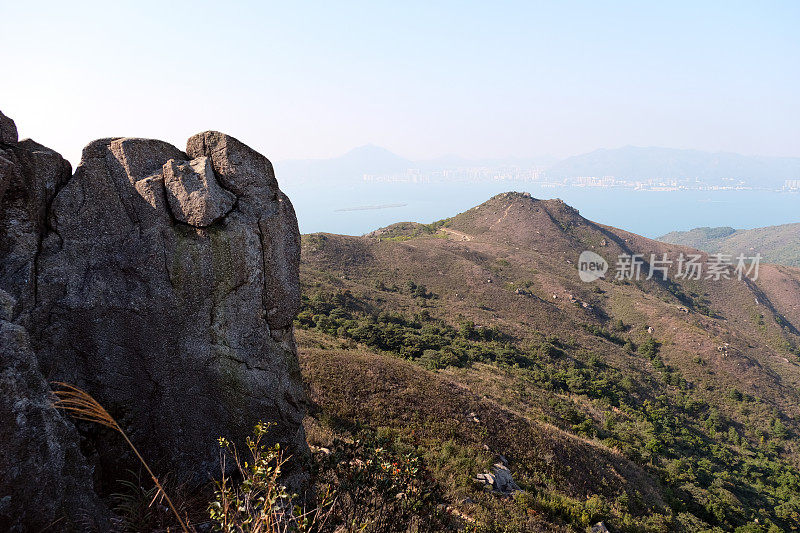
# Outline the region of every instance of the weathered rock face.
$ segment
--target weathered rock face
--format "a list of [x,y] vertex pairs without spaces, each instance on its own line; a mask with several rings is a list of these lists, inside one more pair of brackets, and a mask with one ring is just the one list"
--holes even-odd
[[[305,406],[291,323],[299,307],[299,235],[292,205],[278,187],[270,161],[242,143],[222,133],[208,132],[189,138],[186,153],[162,141],[126,138],[95,140],[84,149],[80,165],[70,178],[68,164],[55,153],[29,141],[0,144],[0,220],[4,227],[0,237],[0,288],[9,294],[10,320],[27,329],[42,373],[48,380],[66,381],[87,389],[118,419],[145,457],[164,472],[198,482],[218,473],[218,436],[241,441],[258,421],[274,422],[273,440],[282,442],[293,455],[306,455],[306,445],[301,423]],[[125,452],[116,435],[82,431],[83,446],[98,483],[113,478]]]
[[46,228],[47,208],[60,186],[70,178],[71,166],[60,155],[30,140],[25,140],[19,143],[0,143],[0,290],[4,290],[15,299],[17,305],[14,314],[14,320],[27,326],[27,318],[34,306],[36,283],[35,275],[38,252]]
[[16,143],[18,139],[17,129],[14,121],[0,112],[0,143],[5,143],[9,144]]
[[216,182],[209,158],[202,156],[188,163],[180,163],[171,158],[163,167],[164,182],[171,211],[179,221],[198,227],[206,227],[217,221],[230,212],[234,205],[236,197],[224,189]]
[[109,529],[109,513],[93,490],[92,471],[79,450],[77,433],[74,426],[51,407],[50,390],[39,370],[24,327],[0,319],[0,444],[0,524],[4,524],[3,530],[18,531],[45,530],[64,521],[82,529],[102,531]]

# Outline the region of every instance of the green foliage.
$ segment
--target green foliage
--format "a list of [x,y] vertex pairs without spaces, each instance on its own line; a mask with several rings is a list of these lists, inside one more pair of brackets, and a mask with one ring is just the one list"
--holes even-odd
[[414,449],[402,450],[389,439],[367,434],[356,440],[336,440],[328,454],[323,454],[316,464],[315,476],[319,491],[334,493],[334,501],[326,527],[338,531],[380,533],[414,531],[438,531],[443,528],[444,518],[437,509],[441,498],[421,456]]
[[719,318],[719,315],[709,308],[709,302],[706,298],[694,293],[686,294],[681,285],[673,280],[666,280],[664,283],[668,292],[670,293],[683,304],[687,307],[699,313],[712,318]]
[[772,425],[771,432],[774,438],[779,440],[783,440],[789,437],[789,432],[786,426],[778,419],[774,419],[771,424]]
[[[303,297],[303,306],[296,321],[300,327],[313,328],[327,334],[349,339],[373,348],[418,361],[428,368],[435,369],[451,366],[466,366],[476,361],[487,362],[497,361],[506,364],[525,364],[529,360],[520,350],[516,349],[496,327],[476,325],[466,321],[456,328],[443,321],[435,319],[425,310],[411,318],[397,313],[387,312],[373,313],[348,292],[316,293],[310,297]],[[430,298],[435,296],[423,286],[408,281],[404,289],[415,298]]]
[[407,223],[397,223],[383,229],[378,238],[384,240],[399,242],[406,241],[417,237],[435,235],[437,231],[448,224],[451,219],[443,219],[429,224]]
[[[800,494],[800,472],[780,456],[792,434],[778,415],[752,418],[750,425],[731,419],[731,412],[745,413],[744,409],[760,405],[756,399],[735,388],[726,388],[711,402],[675,368],[664,362],[659,341],[645,334],[637,347],[626,335],[632,328],[621,321],[612,322],[609,328],[586,324],[582,329],[631,353],[635,351],[648,360],[649,376],[638,377],[627,369],[615,368],[603,354],[617,348],[601,343],[589,350],[572,341],[537,334],[521,342],[495,328],[464,320],[455,327],[423,311],[412,317],[375,308],[347,293],[319,293],[305,299],[298,325],[355,341],[416,362],[430,369],[470,365],[476,362],[489,363],[508,372],[517,385],[508,390],[513,399],[539,404],[544,419],[567,431],[603,442],[651,471],[666,486],[674,516],[654,515],[647,519],[614,507],[607,523],[616,525],[618,530],[674,530],[679,526],[689,531],[705,529],[729,530],[759,523],[787,529],[800,526],[800,514],[796,494]],[[562,494],[536,492],[534,511],[583,528],[585,510],[574,508]],[[524,513],[508,519],[521,532],[528,527]],[[704,372],[704,359],[695,357],[693,369]],[[416,288],[408,284],[401,291],[410,296]]]
[[410,280],[405,283],[406,292],[414,298],[419,298],[426,299],[437,298],[437,295],[427,290],[426,286],[421,284],[419,285],[414,282]]
[[[216,487],[214,500],[210,504],[208,510],[214,529],[226,533],[246,533],[299,532],[310,531],[313,525],[322,514],[325,505],[310,512],[304,512],[292,503],[294,497],[281,482],[282,467],[286,462],[278,445],[266,446],[262,442],[269,429],[269,424],[260,423],[254,427],[254,436],[245,439],[249,457],[241,459],[235,446],[225,438],[220,437],[222,476]],[[233,460],[241,480],[237,484],[226,473],[226,464],[229,457]]]
[[743,400],[743,396],[741,392],[737,389],[732,387],[729,391],[728,396],[731,400],[739,402]]
[[653,359],[658,355],[659,345],[657,341],[650,336],[646,341],[639,345],[638,349],[638,353],[648,358]]
[[[594,325],[584,324],[583,327],[586,331],[594,335],[605,339],[622,346],[626,344],[627,340],[624,338],[609,330],[599,326]],[[624,331],[624,325],[622,325],[622,329],[614,329],[617,331]],[[617,324],[618,328],[621,321]]]
[[624,332],[629,331],[630,327],[626,325],[622,319],[618,319],[614,324],[612,329],[616,332]]
[[476,530],[480,532],[519,532],[538,531],[542,529],[541,523],[531,520],[532,517],[546,518],[548,522],[571,524],[570,531],[582,531],[599,521],[608,521],[611,514],[611,505],[607,500],[598,495],[593,495],[583,500],[571,498],[552,490],[542,490],[527,492],[517,492],[508,506],[497,511],[501,518],[479,526]]
[[[215,491],[215,497],[208,509],[214,530],[229,533],[270,533],[337,532],[386,533],[412,531],[439,531],[444,528],[445,518],[439,511],[441,496],[421,457],[415,450],[399,449],[390,439],[367,434],[356,440],[336,440],[329,450],[315,454],[311,470],[317,504],[308,511],[297,505],[298,496],[289,493],[282,481],[282,469],[288,460],[283,458],[279,445],[266,446],[263,441],[271,426],[261,423],[254,428],[254,436],[246,439],[248,459],[240,458],[234,445],[220,437],[222,476]],[[225,472],[228,457],[236,464],[237,478],[228,477]]]

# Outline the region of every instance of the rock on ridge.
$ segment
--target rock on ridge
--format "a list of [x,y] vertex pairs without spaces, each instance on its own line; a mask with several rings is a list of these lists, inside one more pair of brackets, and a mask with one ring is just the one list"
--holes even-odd
[[170,207],[173,214],[179,221],[198,227],[207,227],[228,214],[233,207],[236,197],[224,189],[216,182],[209,158],[203,156],[188,162],[181,162],[171,159],[163,166],[163,175]]
[[[2,309],[7,322],[28,332],[38,368],[30,370],[43,379],[71,382],[88,390],[116,417],[156,470],[201,484],[219,471],[217,437],[224,436],[240,444],[258,421],[273,423],[271,437],[298,458],[308,454],[301,423],[306,407],[291,324],[299,308],[299,232],[291,201],[279,190],[270,160],[234,138],[218,132],[206,132],[190,137],[185,152],[163,141],[131,138],[100,139],[87,145],[74,175],[60,155],[31,141],[11,142],[9,120],[2,116],[3,136],[0,152],[0,284]],[[79,425],[83,467],[93,471],[93,480],[101,493],[107,493],[133,459],[116,436]],[[60,443],[66,449],[78,443],[75,432],[59,434]],[[27,440],[16,439],[14,453],[24,455]],[[0,469],[6,462],[8,444],[0,443]],[[290,483],[300,484],[305,474],[297,467]],[[90,502],[95,490],[76,480],[86,491],[84,502]],[[55,413],[40,401],[41,417]],[[53,509],[65,500],[56,496]],[[9,364],[4,350],[2,365]]]

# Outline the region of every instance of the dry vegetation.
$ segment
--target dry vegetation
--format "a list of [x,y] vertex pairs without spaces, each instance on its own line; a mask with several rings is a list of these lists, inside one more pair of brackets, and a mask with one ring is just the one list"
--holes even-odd
[[[562,528],[581,528],[598,518],[615,530],[791,530],[800,526],[800,456],[795,442],[798,426],[800,271],[786,267],[763,266],[760,281],[603,281],[581,284],[574,267],[580,251],[591,248],[613,262],[620,253],[669,254],[671,258],[688,249],[653,241],[619,230],[593,224],[560,201],[539,201],[510,192],[449,220],[430,225],[397,225],[361,238],[319,234],[304,236],[301,272],[305,301],[298,323],[302,360],[318,410],[313,432],[381,430],[430,454],[449,504],[486,527],[525,531],[528,519]],[[486,496],[471,483],[470,477],[498,454],[507,456],[526,493],[508,501]],[[460,450],[455,459],[435,459],[444,447]],[[469,422],[473,412],[481,422]]]
[[[678,254],[683,249],[591,223],[560,201],[541,202],[515,193],[499,196],[457,217],[427,225],[401,223],[361,238],[319,234],[303,236],[303,307],[295,323],[300,360],[312,408],[304,424],[314,458],[302,467],[312,475],[309,493],[295,496],[281,483],[286,458],[279,449],[261,442],[267,428],[257,426],[243,457],[222,438],[223,459],[236,468],[202,493],[166,499],[164,486],[139,457],[157,487],[149,491],[140,480],[123,483],[117,510],[129,530],[206,527],[227,532],[296,531],[583,531],[601,520],[612,531],[785,531],[800,529],[800,407],[800,270],[764,265],[759,283],[691,281],[683,282],[601,280],[591,285],[579,282],[574,265],[580,251],[592,248],[608,258],[630,252]],[[61,391],[58,406],[128,437],[103,408],[79,390]],[[490,492],[474,481],[477,473],[490,471],[498,460],[506,462],[520,490],[508,496]],[[174,521],[152,507],[163,496]]]

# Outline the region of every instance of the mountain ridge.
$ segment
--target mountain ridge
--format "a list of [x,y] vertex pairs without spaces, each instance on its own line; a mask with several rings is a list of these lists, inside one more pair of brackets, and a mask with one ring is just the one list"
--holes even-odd
[[[472,518],[517,524],[517,530],[575,531],[602,520],[614,531],[664,531],[733,530],[740,526],[792,528],[800,524],[800,502],[787,487],[800,488],[800,452],[793,439],[800,431],[800,334],[800,268],[763,264],[757,280],[674,279],[674,265],[668,280],[648,279],[651,257],[677,259],[680,254],[699,253],[704,264],[710,256],[688,247],[655,241],[583,218],[578,211],[558,200],[538,200],[525,193],[503,193],[453,217],[428,224],[398,223],[361,237],[311,233],[302,237],[301,281],[305,295],[298,338],[303,365],[309,369],[310,386],[325,417],[342,418],[399,433],[433,454],[445,444],[440,435],[448,435],[463,453],[484,457],[481,447],[505,456],[518,484],[539,503],[502,504],[465,485],[444,484],[455,508]],[[483,402],[499,405],[535,428],[548,423],[569,435],[557,465],[564,480],[547,483],[547,468],[525,455],[509,433],[503,441],[476,441],[441,424],[455,416],[461,424],[482,424]],[[424,366],[431,382],[445,376],[478,399],[472,413],[456,414],[435,399],[445,394],[417,391],[420,412],[406,396]],[[591,453],[599,466],[606,449],[633,462],[637,468],[618,475],[632,483],[626,490],[610,471],[597,470],[581,496],[566,489],[580,477],[579,453]],[[610,263],[610,273],[593,283],[581,282],[577,270],[578,255],[590,249]],[[655,488],[669,507],[618,505],[622,492],[641,504],[641,490],[631,476],[658,478]],[[618,255],[643,254],[641,279],[615,279],[614,270]],[[357,384],[365,404],[345,404],[333,394],[342,375]],[[386,388],[377,370],[387,354],[399,360],[392,367],[406,385]],[[568,518],[548,502],[559,500],[586,510],[586,518]],[[417,415],[424,421],[414,437],[403,430]],[[607,502],[606,511],[588,511],[579,501]],[[466,474],[459,466],[445,462],[447,472]],[[338,350],[335,364],[324,359],[329,350]],[[588,440],[600,448],[581,448],[580,440]]]
[[672,232],[658,238],[658,240],[669,243],[687,245],[711,253],[721,253],[736,256],[743,254],[751,256],[759,252],[765,261],[793,267],[800,267],[800,223],[793,223],[745,230],[726,227],[709,227],[697,228],[687,231]]
[[722,183],[726,180],[756,181],[759,185],[782,186],[786,180],[800,179],[800,157],[750,156],[726,152],[709,152],[697,150],[651,147],[627,146],[615,149],[601,149],[567,158],[547,169],[549,175],[561,177],[592,176],[613,176],[619,179],[642,180],[659,178],[678,179],[702,179]]
[[351,150],[340,156],[329,158],[284,160],[276,163],[282,173],[293,179],[360,179],[363,174],[389,174],[413,168],[429,171],[462,167],[520,167],[541,168],[550,178],[562,178],[614,176],[619,179],[642,180],[661,178],[681,180],[699,179],[719,184],[744,181],[751,185],[782,187],[786,180],[800,179],[800,157],[762,156],[745,155],[728,152],[712,152],[688,149],[628,146],[610,149],[604,148],[559,159],[549,156],[480,158],[474,159],[453,155],[417,160],[402,157],[384,148],[369,144]]

